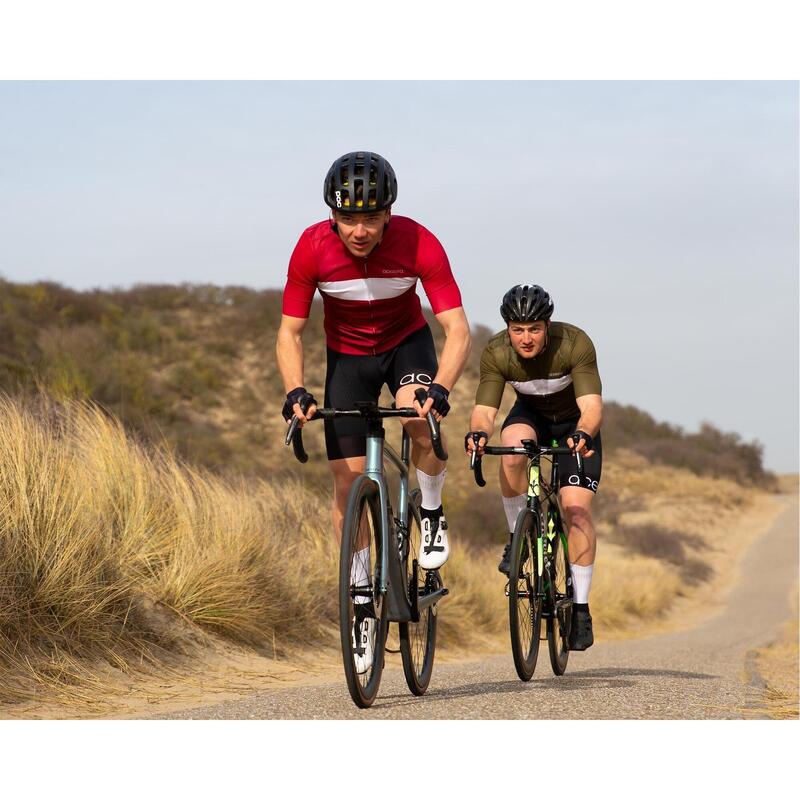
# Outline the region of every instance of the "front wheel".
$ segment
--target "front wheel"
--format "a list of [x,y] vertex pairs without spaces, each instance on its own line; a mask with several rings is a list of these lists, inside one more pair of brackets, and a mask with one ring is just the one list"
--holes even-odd
[[[404,673],[408,687],[413,694],[419,696],[425,693],[430,681],[433,667],[437,628],[436,606],[430,606],[421,612],[419,621],[399,623],[400,643]],[[438,571],[426,571],[418,568],[415,587],[414,581],[413,562],[418,556],[421,539],[420,492],[415,489],[411,494],[408,512],[408,536],[401,545],[401,559],[403,564],[409,596],[415,591],[420,595],[441,589],[441,581]]]
[[340,554],[339,599],[340,634],[345,676],[349,692],[354,703],[361,708],[368,708],[376,698],[384,662],[384,649],[388,625],[386,601],[379,589],[382,547],[380,503],[378,487],[369,477],[362,475],[351,486],[343,526]]
[[554,608],[547,622],[547,634],[551,666],[555,675],[563,675],[566,669],[569,653],[569,641],[572,613],[573,591],[572,580],[568,556],[567,538],[560,514],[554,514],[553,519],[555,536],[550,543],[551,553],[548,562],[549,579],[552,583],[552,597]]
[[538,516],[526,507],[518,516],[511,544],[508,592],[510,633],[512,652],[517,673],[521,680],[529,682],[534,672],[538,655],[541,627],[543,602],[541,577],[538,573],[537,541],[539,528]]

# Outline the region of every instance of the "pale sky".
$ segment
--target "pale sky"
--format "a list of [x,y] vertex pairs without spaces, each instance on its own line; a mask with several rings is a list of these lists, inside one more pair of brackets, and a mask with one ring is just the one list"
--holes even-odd
[[500,330],[499,301],[504,291],[516,282],[539,282],[553,295],[557,318],[584,327],[596,344],[605,398],[635,405],[662,419],[695,431],[702,419],[764,443],[766,467],[780,471],[798,470],[798,82],[412,82],[99,82],[0,82],[0,275],[11,281],[53,280],[78,289],[187,281],[281,289],[289,255],[302,229],[328,215],[322,200],[322,179],[333,158],[353,149],[374,149],[390,159],[398,175],[399,195],[394,212],[415,218],[438,235],[449,255],[470,321]]

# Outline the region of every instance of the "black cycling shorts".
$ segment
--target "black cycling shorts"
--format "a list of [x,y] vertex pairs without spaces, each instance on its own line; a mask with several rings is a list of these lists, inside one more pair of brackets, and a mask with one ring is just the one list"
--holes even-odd
[[[378,401],[384,382],[394,397],[401,386],[412,384],[430,385],[439,369],[432,334],[427,324],[410,335],[394,348],[374,356],[342,354],[328,349],[324,407],[353,409],[355,401]],[[324,421],[326,446],[328,460],[366,455],[366,421],[359,418],[340,418]]]
[[[502,426],[502,430],[512,424],[527,424],[534,428],[537,442],[543,446],[552,446],[554,439],[558,446],[566,448],[569,435],[575,432],[578,421],[578,417],[562,422],[554,422],[536,411],[523,401],[518,400],[511,409]],[[560,487],[569,486],[580,486],[596,493],[600,478],[602,467],[602,448],[600,431],[593,439],[594,455],[583,459],[583,481],[579,475],[576,458],[571,455],[563,455],[555,456],[558,462]]]

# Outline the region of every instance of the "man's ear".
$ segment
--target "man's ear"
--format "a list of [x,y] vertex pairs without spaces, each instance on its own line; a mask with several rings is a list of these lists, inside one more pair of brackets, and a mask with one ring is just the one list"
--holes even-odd
[[333,231],[338,233],[338,226],[337,226],[333,212],[331,212],[329,221],[332,232]]

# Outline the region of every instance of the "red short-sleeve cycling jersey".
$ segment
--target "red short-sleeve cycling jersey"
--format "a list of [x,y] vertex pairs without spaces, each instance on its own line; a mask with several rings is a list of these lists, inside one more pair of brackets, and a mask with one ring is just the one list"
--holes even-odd
[[319,289],[323,299],[325,329],[328,348],[344,354],[371,355],[389,350],[425,324],[415,287],[419,278],[435,314],[462,305],[461,296],[442,245],[430,231],[408,217],[392,216],[381,241],[365,259],[352,255],[328,221],[317,223],[303,232],[291,256],[283,299],[283,314],[307,319],[315,290]]

